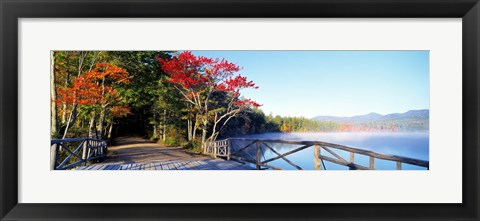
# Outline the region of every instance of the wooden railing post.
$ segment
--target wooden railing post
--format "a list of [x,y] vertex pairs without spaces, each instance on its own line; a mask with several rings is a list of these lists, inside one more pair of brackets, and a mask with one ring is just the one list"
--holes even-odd
[[89,147],[88,142],[89,144],[89,139],[86,139],[82,142],[84,142],[83,145],[82,160],[83,160],[85,165],[87,164],[87,157],[89,156],[87,156]]
[[350,156],[349,163],[350,163],[348,167],[349,167],[349,170],[357,170],[356,165],[355,167],[354,159],[355,155],[354,155],[355,153],[354,152],[350,152]]
[[50,168],[51,170],[55,170],[57,165],[58,149],[59,149],[58,147],[58,143],[53,143],[55,144],[51,145],[50,156]]
[[318,145],[314,145],[314,170],[322,170],[322,165],[320,157],[321,153],[320,146]]
[[256,168],[257,170],[261,169],[260,165],[261,161],[261,146],[260,142],[257,141],[256,144]]
[[[96,157],[96,153],[97,147],[96,149],[98,141],[87,141],[88,145],[87,143],[87,156],[86,160],[90,159],[88,158],[91,157]],[[94,148],[92,149],[91,147],[93,146]]]
[[398,170],[402,170],[402,162],[398,161],[396,163],[396,169]]
[[216,158],[217,158],[217,143],[215,140],[213,143],[213,157]]
[[104,143],[104,157],[107,157],[108,151],[108,145],[106,141]]
[[370,156],[370,164],[369,168],[370,170],[374,170],[375,168],[374,164],[375,158],[372,156]]
[[105,149],[106,145],[106,143],[107,142],[103,141],[101,143],[102,147],[101,145],[101,155],[102,157],[106,156],[106,147]]
[[231,144],[231,140],[229,138],[226,142],[227,148],[226,146],[226,150],[227,160],[230,160],[230,155],[231,151],[230,148]]

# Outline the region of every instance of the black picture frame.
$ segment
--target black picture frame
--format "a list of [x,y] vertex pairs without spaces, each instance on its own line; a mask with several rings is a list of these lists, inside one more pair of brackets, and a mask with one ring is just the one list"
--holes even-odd
[[[1,203],[0,210],[1,220],[173,220],[346,220],[479,220],[479,130],[479,100],[480,6],[477,0],[285,0],[220,0],[145,0],[141,1],[129,0],[110,1],[76,0],[1,0],[0,7],[1,20],[0,129],[1,178],[0,189]],[[221,18],[232,17],[285,18],[304,17],[354,17],[388,18],[395,17],[418,18],[438,18],[451,17],[462,18],[463,70],[462,79],[463,113],[463,172],[462,177],[463,189],[463,203],[459,204],[22,204],[18,203],[18,78],[18,18],[62,18],[87,17],[91,18],[150,17],[206,17]]]

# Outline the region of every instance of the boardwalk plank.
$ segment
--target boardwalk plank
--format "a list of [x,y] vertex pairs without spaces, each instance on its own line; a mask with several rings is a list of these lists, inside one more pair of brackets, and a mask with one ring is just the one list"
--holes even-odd
[[194,161],[188,161],[186,167],[185,165],[186,169],[191,170],[193,170],[196,166],[196,164],[194,164]]
[[162,170],[168,170],[168,167],[166,166],[166,162],[160,162],[160,167],[161,165]]
[[106,165],[95,164],[93,165],[88,169],[91,170],[99,170],[99,168],[103,167]]
[[168,161],[160,161],[141,163],[115,164],[95,164],[87,166],[82,166],[75,169],[76,170],[249,170],[253,169],[253,168],[245,164],[233,161],[229,161],[221,159],[207,159],[203,160],[190,160]]
[[139,170],[140,169],[140,165],[135,163],[131,164],[131,167],[128,169],[131,170]]
[[154,166],[153,163],[148,163],[143,165],[145,165],[145,170],[154,170]]
[[192,170],[192,166],[190,161],[185,161],[184,168],[186,170]]
[[163,170],[170,170],[170,165],[169,167],[170,162],[167,161],[167,162],[162,163],[162,166]]
[[102,165],[99,167],[95,169],[97,170],[104,170],[104,168],[108,165]]
[[130,164],[123,164],[122,166],[121,164],[120,170],[127,170],[127,169],[129,165]]
[[170,161],[168,165],[170,170],[176,170],[176,169],[175,165],[173,161]]
[[176,170],[176,169],[173,162],[171,160],[168,164],[169,170]]
[[162,167],[160,162],[156,162],[155,165],[155,169],[158,170],[162,170]]
[[221,169],[217,167],[216,164],[217,161],[215,160],[209,160],[205,161],[199,161],[199,163],[203,164],[204,168],[207,170],[219,170]]
[[176,170],[182,170],[183,166],[182,167],[182,162],[180,161],[175,161],[174,164],[176,168]]
[[186,166],[186,161],[180,161],[182,162],[178,162],[179,166],[180,167],[176,167],[180,170],[185,170],[186,169],[185,164]]
[[191,161],[190,164],[192,165],[191,169],[198,170],[203,168],[203,165],[201,164],[197,161]]
[[86,166],[82,166],[80,167],[79,167],[75,170],[84,170],[88,167]]
[[111,165],[110,171],[111,170],[120,170],[121,165],[115,164],[117,165]]

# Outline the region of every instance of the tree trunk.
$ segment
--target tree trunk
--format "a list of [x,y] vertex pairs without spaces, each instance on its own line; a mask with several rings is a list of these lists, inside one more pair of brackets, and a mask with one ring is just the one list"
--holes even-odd
[[[236,117],[238,112],[227,112],[227,113],[223,115],[220,117],[218,117],[217,113],[215,113],[215,117],[213,127],[212,125],[212,130],[211,134],[207,140],[208,142],[212,142],[216,141],[217,138],[222,130],[232,118]],[[223,119],[223,124],[221,124],[220,128],[217,129],[217,128]]]
[[218,115],[219,114],[215,113],[214,124],[213,124],[211,136],[207,139],[210,143],[211,142],[215,141],[216,137],[215,135],[216,133],[216,129],[218,121],[217,119]]
[[[99,119],[97,123],[97,132],[96,132],[98,140],[99,139],[101,139],[103,134],[103,128],[105,117],[105,113],[107,106],[106,104],[102,104],[101,106],[102,110],[101,108]],[[106,77],[102,78],[101,87],[102,85],[102,97],[105,97],[105,78]]]
[[156,104],[154,104],[153,117],[153,137],[154,139],[158,139],[158,130],[157,113]]
[[50,78],[51,106],[51,135],[56,135],[57,133],[57,114],[56,101],[57,97],[56,94],[55,75],[55,60],[54,51],[51,51],[50,71]]
[[203,119],[202,135],[202,145],[205,146],[206,142],[207,131],[208,121],[205,115],[205,119]]
[[153,139],[158,139],[158,131],[156,122],[155,121],[153,128]]
[[[62,124],[66,124],[67,123],[66,119],[67,121],[66,115],[67,117],[67,106],[66,102],[63,102],[62,107],[62,119],[61,117]],[[69,83],[68,80],[69,76],[68,71],[65,77],[64,86],[66,88],[68,88],[69,85],[67,84]]]
[[196,138],[196,132],[198,128],[198,115],[195,116],[195,121],[193,126],[192,135],[192,140],[195,140]]
[[102,107],[102,110],[100,112],[99,119],[97,123],[97,137],[98,139],[102,139],[103,131],[103,127],[105,119],[105,113],[106,107]]
[[61,122],[62,124],[66,124],[66,117],[67,113],[66,115],[67,109],[67,104],[64,102],[63,101],[62,107],[62,111]]
[[110,124],[111,123],[105,123],[105,126],[103,132],[103,137],[107,137]]
[[187,121],[187,127],[188,141],[192,141],[192,130],[193,124],[192,126],[192,121],[193,120],[189,119]]
[[76,108],[77,106],[74,102],[72,109],[65,127],[64,133],[62,139],[65,139],[66,136],[69,128],[73,125],[76,119]]
[[[69,59],[69,54],[70,53],[66,52],[67,57],[66,61],[67,61],[66,67],[67,65],[66,75],[64,81],[64,88],[68,88],[69,80],[69,72],[68,67],[70,66]],[[62,112],[61,121],[62,125],[65,125],[66,123],[67,117],[66,119],[67,113],[67,106],[66,102],[63,102],[62,105]]]
[[107,138],[110,139],[111,139],[113,125],[113,121],[112,124],[111,122],[109,126]]
[[164,115],[163,128],[163,132],[162,137],[163,135],[162,139],[164,143],[166,140],[166,131],[167,133],[166,129],[167,131],[166,118],[167,111],[168,110],[164,109]]
[[93,111],[92,110],[91,115],[89,126],[89,137],[92,138],[96,138],[96,134],[95,121],[95,112]]

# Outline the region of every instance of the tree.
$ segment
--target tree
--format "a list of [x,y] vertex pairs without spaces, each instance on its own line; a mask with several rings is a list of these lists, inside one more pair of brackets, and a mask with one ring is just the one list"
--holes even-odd
[[[241,68],[237,65],[230,62],[224,59],[216,59],[193,55],[191,52],[187,51],[181,53],[177,56],[170,59],[159,58],[158,60],[161,64],[162,70],[170,75],[167,81],[171,83],[175,89],[179,91],[184,101],[190,104],[201,122],[202,140],[203,146],[207,142],[214,141],[228,121],[239,114],[243,110],[252,106],[257,107],[261,105],[250,99],[245,99],[240,97],[240,90],[248,88],[259,89],[252,81],[248,81],[247,78],[240,75],[235,75]],[[207,138],[208,126],[211,126],[211,132]]]
[[[107,53],[101,52],[73,51],[54,51],[55,73],[55,86],[57,94],[69,89],[72,85],[74,80],[82,74],[91,70],[99,59]],[[77,121],[78,109],[77,111],[78,104],[74,103],[67,104],[66,102],[61,102],[61,108],[56,110],[61,116],[61,127],[59,127],[59,131],[64,137],[67,135],[68,129],[74,125]],[[54,105],[57,106],[58,102]],[[68,122],[67,119],[67,113],[68,115]]]
[[[70,117],[72,116],[78,105],[93,106],[91,107],[99,106],[100,112],[99,122],[100,128],[100,134],[103,133],[103,124],[105,117],[107,107],[116,106],[121,102],[117,92],[114,86],[121,84],[128,84],[130,79],[126,70],[110,64],[101,63],[96,65],[94,69],[86,73],[75,78],[70,88],[63,88],[59,91],[57,103],[65,103],[72,106],[72,113]],[[95,108],[92,108],[91,111],[89,127],[90,137],[92,137],[96,118]],[[68,123],[63,136],[65,138],[69,127]],[[126,112],[123,108],[119,110]],[[95,136],[98,134],[95,130]],[[71,119],[68,120],[70,123]]]
[[55,56],[54,51],[51,51],[50,64],[50,79],[51,107],[51,135],[53,136],[57,134],[57,115],[56,98],[57,100],[55,83],[56,82],[55,73]]
[[[115,87],[121,84],[129,84],[131,81],[128,73],[125,69],[109,64],[97,64],[94,70],[87,73],[87,77],[89,77],[101,87],[100,112],[99,119],[97,125],[97,130],[98,138],[102,137],[104,133],[104,126],[106,115],[107,108],[123,103],[120,96],[119,97],[116,89],[115,91]],[[122,110],[122,107],[117,109]]]
[[[170,122],[174,119],[164,119],[165,108],[161,106],[164,95],[170,96],[174,89],[169,85],[163,84],[162,80],[168,75],[160,71],[160,64],[157,60],[158,57],[166,58],[170,58],[170,52],[158,51],[114,51],[109,53],[115,65],[126,69],[132,78],[132,80],[128,87],[119,88],[118,92],[122,94],[131,109],[132,114],[120,122],[118,126],[124,128],[124,132],[132,133],[143,133],[147,137],[157,140],[165,128],[164,121]],[[179,112],[175,109],[169,107],[168,112]]]

